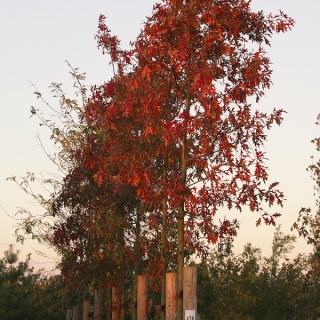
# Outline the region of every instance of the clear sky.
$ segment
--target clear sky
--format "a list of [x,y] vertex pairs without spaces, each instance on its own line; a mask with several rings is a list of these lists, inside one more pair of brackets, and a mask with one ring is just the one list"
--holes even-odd
[[[36,119],[29,119],[31,106],[40,107],[29,81],[35,84],[53,105],[56,103],[50,96],[48,88],[51,82],[62,82],[68,89],[72,85],[65,59],[87,74],[87,85],[99,84],[112,76],[107,58],[97,50],[94,35],[96,31],[99,14],[103,14],[108,17],[107,22],[113,33],[121,39],[125,48],[138,34],[146,15],[150,15],[154,0],[120,0],[116,1],[106,0],[87,1],[83,0],[54,1],[30,0],[28,1],[2,1],[0,16],[0,89],[1,94],[0,141],[0,203],[7,212],[14,215],[18,207],[24,207],[39,213],[40,209],[11,182],[7,182],[6,178],[11,175],[23,176],[27,170],[37,173],[52,170],[36,138],[36,133],[40,133],[45,143],[50,146],[46,133],[38,124]],[[265,149],[269,159],[270,181],[278,181],[287,198],[283,208],[278,209],[282,215],[277,222],[282,224],[284,232],[288,233],[302,206],[314,206],[313,183],[305,169],[311,162],[310,155],[316,155],[314,146],[310,143],[311,139],[320,135],[319,127],[315,125],[316,117],[320,110],[320,23],[318,17],[320,10],[320,0],[252,0],[253,10],[263,10],[267,13],[276,12],[281,9],[296,20],[296,25],[292,31],[285,34],[275,35],[268,52],[273,64],[273,86],[259,104],[259,108],[267,111],[276,108],[283,108],[288,112],[282,125],[271,130]],[[247,241],[263,248],[263,255],[270,255],[273,228],[264,226],[254,227],[258,214],[245,212],[235,215],[243,223],[235,243],[237,253]],[[15,243],[14,232],[15,222],[0,209],[0,256],[10,243]],[[21,251],[21,260],[28,252],[33,252],[32,265],[43,261],[33,250],[47,250],[30,241],[23,246],[19,244],[14,245]],[[298,241],[294,253],[305,252],[309,249],[303,241]],[[46,266],[39,263],[36,267]]]

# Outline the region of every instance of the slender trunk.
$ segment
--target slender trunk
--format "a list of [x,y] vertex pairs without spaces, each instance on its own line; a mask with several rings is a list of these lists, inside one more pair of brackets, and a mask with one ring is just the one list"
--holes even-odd
[[179,205],[179,209],[177,222],[178,238],[178,255],[177,262],[178,266],[177,270],[178,278],[178,289],[177,310],[177,320],[183,320],[183,279],[184,257],[184,205],[183,203]]
[[[124,295],[125,291],[125,287],[127,268],[126,264],[125,239],[125,233],[126,225],[124,224],[120,230],[120,249],[122,254],[122,258],[120,264],[120,269],[122,273],[122,279],[121,279],[119,284],[120,294],[120,320],[125,320],[125,312],[124,305],[125,297]],[[120,213],[122,213],[122,221],[125,221],[125,210],[124,210]]]
[[112,287],[112,319],[114,320],[118,320],[120,319],[120,315],[121,309],[120,311],[121,305],[120,296],[119,287]]
[[[177,320],[183,320],[183,279],[184,257],[184,222],[185,212],[184,208],[185,204],[185,200],[183,198],[180,202],[178,209],[177,225],[178,239],[178,251],[177,264],[178,282],[177,286],[178,290],[177,311]],[[181,146],[181,184],[186,187],[187,177],[187,133],[188,123],[189,122],[185,121],[184,135],[182,139]],[[186,81],[186,86],[187,90],[186,95],[186,114],[189,115],[191,106],[191,99],[190,97],[188,81]]]
[[122,287],[121,294],[121,299],[120,297],[121,307],[120,320],[125,320],[126,310],[124,306],[125,306],[126,299],[125,294],[125,292],[123,288]]
[[107,320],[111,320],[112,318],[112,289],[111,287],[107,289]]
[[[139,255],[140,239],[140,208],[141,210],[140,203],[137,208],[136,217],[135,239],[135,262],[134,281],[134,285],[132,295],[132,302],[136,304],[137,302],[137,285],[138,277],[141,273],[140,254]],[[133,307],[132,312],[132,320],[137,320],[137,309]]]
[[103,319],[104,307],[103,296],[104,298],[104,293],[102,289],[98,287],[99,288],[95,289],[94,298],[94,320],[101,320]]
[[[132,296],[132,300],[133,304],[136,304],[137,302],[137,272],[137,268],[135,268],[134,280]],[[133,308],[131,312],[132,316],[132,320],[137,320],[137,309],[135,308]]]
[[[179,205],[177,221],[178,241],[178,256],[177,260],[178,268],[178,291],[177,312],[177,320],[183,320],[183,279],[184,257],[184,218],[185,214],[184,207],[184,201],[183,199]],[[185,186],[186,180],[187,169],[187,165],[186,158],[187,160],[186,149],[186,139],[184,138],[182,142],[182,150],[181,173],[181,181]]]
[[[162,221],[161,242],[161,260],[162,264],[161,283],[161,305],[164,306],[166,301],[166,283],[167,261],[166,255],[167,237],[167,198],[165,195],[162,200]],[[166,184],[167,180],[167,161],[165,161],[163,171],[163,181],[164,185]],[[165,312],[163,309],[161,312],[161,320],[165,320]]]

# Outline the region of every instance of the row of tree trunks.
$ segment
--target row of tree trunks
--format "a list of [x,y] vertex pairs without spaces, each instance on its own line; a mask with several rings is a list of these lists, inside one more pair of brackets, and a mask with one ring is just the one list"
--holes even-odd
[[[183,316],[185,316],[185,310],[194,310],[197,315],[197,271],[196,267],[184,267],[183,272],[184,283],[183,284]],[[177,317],[177,302],[180,294],[178,290],[178,278],[177,273],[166,273],[166,293],[165,308],[163,312],[166,320],[182,320]],[[137,313],[136,311],[137,320],[147,320],[150,310],[148,310],[148,290],[147,277],[142,275],[137,276]],[[94,313],[93,318],[88,316],[91,310],[89,301],[83,301],[83,320],[102,320],[105,313],[104,302],[104,294],[102,289],[96,289],[94,299]],[[123,319],[125,315],[124,301],[124,295],[118,288],[114,287],[112,289],[112,320],[119,320]],[[73,310],[68,308],[66,318],[68,320],[79,320],[79,306],[74,306]]]

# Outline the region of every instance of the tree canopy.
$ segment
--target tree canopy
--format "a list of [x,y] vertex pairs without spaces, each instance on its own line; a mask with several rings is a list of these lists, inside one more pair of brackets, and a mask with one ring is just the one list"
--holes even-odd
[[[281,125],[284,109],[274,109],[270,114],[260,111],[256,105],[272,83],[271,63],[266,52],[273,34],[288,31],[294,24],[293,20],[281,11],[274,15],[251,11],[249,0],[165,0],[155,5],[151,15],[144,24],[140,34],[128,50],[123,50],[117,37],[112,35],[106,24],[104,15],[100,16],[96,38],[99,49],[110,56],[114,76],[101,85],[92,85],[89,95],[81,85],[82,77],[73,71],[82,99],[82,107],[76,102],[65,97],[57,84],[64,120],[62,130],[45,122],[53,132],[53,138],[61,147],[56,159],[64,170],[64,177],[50,198],[48,211],[56,220],[51,228],[52,234],[51,242],[62,256],[61,269],[68,280],[77,285],[94,276],[96,282],[104,277],[106,285],[116,281],[124,286],[126,274],[132,272],[136,275],[142,272],[162,281],[161,285],[164,289],[165,271],[176,268],[178,272],[178,319],[182,319],[182,298],[184,258],[193,254],[206,258],[210,250],[210,245],[225,241],[237,233],[238,221],[225,218],[218,221],[216,214],[220,208],[241,211],[245,206],[257,213],[257,226],[262,222],[273,225],[279,213],[266,211],[266,207],[282,204],[284,197],[276,182],[269,183],[264,146],[268,132],[274,124]],[[76,113],[76,122],[69,117]]]
[[[140,34],[130,50],[122,50],[118,39],[110,34],[104,16],[100,16],[99,31],[97,35],[98,45],[104,52],[109,54],[115,71],[114,77],[101,86],[94,87],[85,110],[85,117],[91,132],[79,156],[85,167],[95,168],[95,179],[97,184],[116,184],[113,193],[118,194],[123,187],[130,185],[134,190],[136,197],[147,207],[152,206],[150,221],[155,213],[160,216],[164,234],[167,222],[176,226],[177,240],[178,291],[182,293],[182,274],[185,248],[200,255],[206,253],[207,244],[214,243],[228,235],[235,235],[238,222],[226,219],[217,224],[214,217],[220,207],[239,210],[245,206],[260,213],[257,224],[263,219],[268,224],[273,224],[277,213],[269,215],[262,207],[263,202],[270,206],[276,203],[282,205],[283,193],[276,188],[277,183],[267,184],[268,176],[263,147],[267,132],[273,124],[281,124],[283,110],[275,110],[270,114],[262,113],[250,103],[252,96],[257,103],[271,83],[271,63],[266,54],[265,47],[270,45],[270,38],[274,32],[285,32],[293,26],[294,21],[283,13],[265,16],[262,12],[251,12],[250,1],[166,1],[155,5],[152,15],[148,18]],[[182,317],[182,299],[178,300],[178,319]]]

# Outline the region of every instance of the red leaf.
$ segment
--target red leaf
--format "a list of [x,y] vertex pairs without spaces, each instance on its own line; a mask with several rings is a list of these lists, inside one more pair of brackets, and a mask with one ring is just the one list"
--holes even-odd
[[256,222],[256,227],[260,225],[261,223],[261,218],[259,218]]

